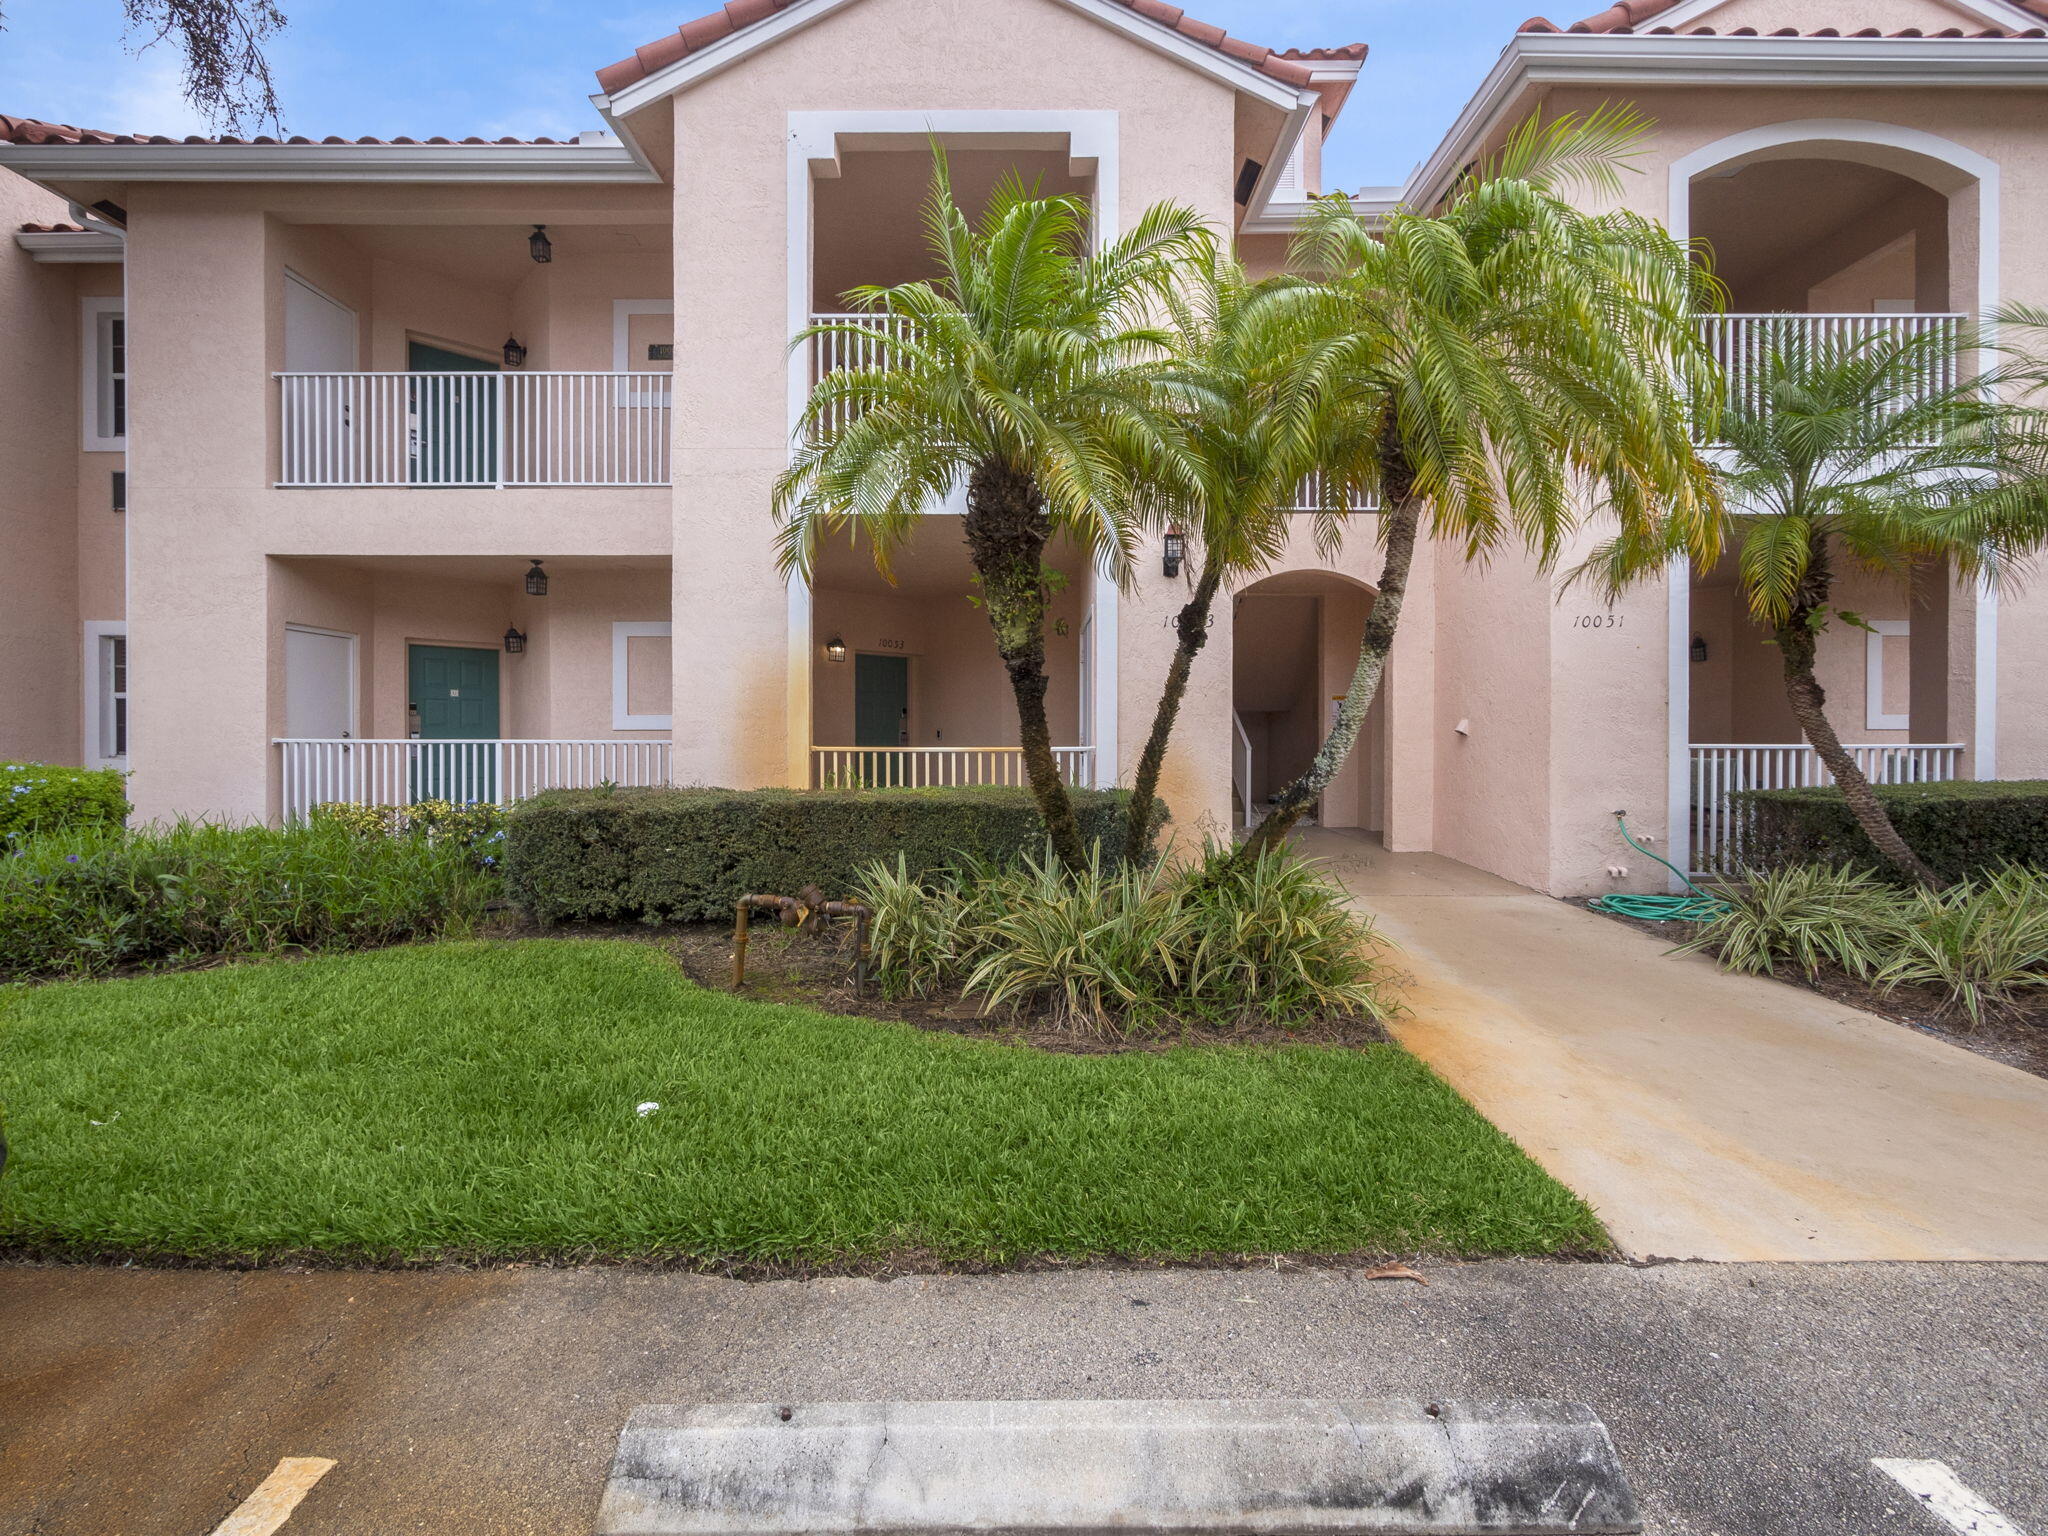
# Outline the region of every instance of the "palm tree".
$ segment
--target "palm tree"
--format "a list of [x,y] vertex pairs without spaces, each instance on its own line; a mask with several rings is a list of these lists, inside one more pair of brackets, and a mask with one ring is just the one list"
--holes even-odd
[[[1885,861],[1920,884],[1941,883],[1902,838],[1829,719],[1814,665],[1819,639],[1835,620],[1868,629],[1861,617],[1832,603],[1838,561],[1905,581],[1917,565],[1944,562],[1959,575],[2000,580],[2015,572],[2048,537],[2048,453],[2039,413],[2007,398],[2025,367],[2008,365],[1965,378],[1960,357],[1976,342],[1943,329],[1819,341],[1790,325],[1745,363],[1746,378],[1719,416],[1722,498],[1707,505],[1709,522],[1693,548],[1738,547],[1740,580],[1750,612],[1779,649],[1787,698],[1803,734],[1834,778],[1855,820]],[[1668,528],[1641,541],[1625,534],[1599,549],[1583,569],[1611,592],[1664,567],[1679,553]]]
[[1150,320],[1180,261],[1207,248],[1209,232],[1190,209],[1164,203],[1149,209],[1130,233],[1091,252],[1092,212],[1081,198],[1033,198],[1015,177],[998,187],[978,225],[971,225],[954,200],[944,154],[937,151],[925,222],[938,279],[851,291],[847,302],[878,321],[812,325],[796,339],[847,333],[859,336],[876,366],[832,373],[818,383],[806,407],[792,464],[778,481],[774,501],[783,570],[808,578],[819,536],[847,528],[866,534],[882,574],[930,507],[965,483],[964,532],[985,610],[1017,705],[1024,770],[1055,855],[1071,869],[1087,861],[1078,824],[1054,755],[1046,711],[1045,624],[1052,579],[1043,555],[1055,538],[1078,542],[1120,581],[1127,578],[1140,483],[1179,474],[1172,436],[1155,384],[1170,337]]
[[1352,410],[1352,400],[1301,366],[1309,355],[1289,292],[1270,284],[1253,285],[1237,261],[1222,255],[1186,265],[1187,282],[1169,298],[1176,357],[1161,379],[1175,413],[1188,480],[1154,485],[1150,499],[1153,515],[1183,530],[1189,540],[1189,597],[1175,619],[1176,644],[1148,739],[1138,762],[1128,814],[1125,858],[1142,859],[1154,818],[1159,776],[1196,658],[1206,643],[1215,599],[1225,582],[1264,571],[1286,548],[1292,512],[1307,489],[1315,494],[1314,535],[1319,550],[1332,555],[1340,542],[1343,521],[1375,479],[1371,418]]
[[1426,508],[1429,536],[1455,542],[1470,559],[1519,543],[1548,567],[1596,501],[1636,535],[1711,498],[1711,482],[1692,440],[1686,401],[1712,366],[1692,324],[1696,307],[1716,302],[1719,289],[1659,225],[1627,212],[1584,213],[1561,196],[1574,185],[1611,195],[1648,124],[1629,108],[1606,108],[1517,129],[1496,161],[1466,178],[1433,214],[1397,211],[1372,230],[1338,197],[1318,206],[1297,243],[1293,264],[1318,278],[1298,289],[1305,319],[1323,338],[1309,367],[1373,418],[1371,450],[1381,494],[1382,573],[1348,692],[1309,769],[1276,796],[1274,808],[1239,851],[1247,861],[1278,842],[1324,792],[1354,748],[1395,638]]

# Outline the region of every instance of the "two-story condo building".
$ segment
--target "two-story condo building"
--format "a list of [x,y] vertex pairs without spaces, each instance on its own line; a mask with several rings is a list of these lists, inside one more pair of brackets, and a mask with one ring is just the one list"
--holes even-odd
[[[860,547],[834,547],[807,585],[777,574],[769,501],[802,399],[821,370],[862,366],[859,345],[787,346],[851,287],[928,273],[918,214],[936,137],[971,203],[1005,173],[1089,198],[1106,233],[1167,197],[1194,205],[1262,272],[1279,268],[1365,47],[1278,53],[1231,37],[1158,0],[736,0],[598,72],[593,129],[573,141],[163,139],[0,117],[0,335],[14,383],[0,422],[0,757],[126,766],[139,816],[291,817],[326,799],[511,798],[551,784],[803,784],[1014,780],[1016,726],[951,508],[937,505],[889,584]],[[1950,326],[2006,300],[2048,301],[2048,0],[1628,0],[1569,28],[1529,21],[1405,187],[1353,190],[1362,212],[1425,205],[1526,115],[1631,100],[1657,122],[1627,202],[1712,246],[1734,313],[1706,320],[1737,379],[1759,316],[1835,331]],[[1676,570],[1610,609],[1515,558],[1477,568],[1446,547],[1421,559],[1387,683],[1362,746],[1320,816],[1561,894],[1663,883],[1614,841],[1613,810],[1700,868],[1712,861],[1729,788],[1815,775],[1729,570]],[[1823,676],[1843,731],[1882,777],[2048,776],[2048,593],[1988,593],[1929,570],[1908,589],[1868,580],[1842,598],[1876,627],[1827,635]],[[1379,566],[1370,513],[1331,562],[1306,540],[1235,594],[1197,671],[1164,785],[1182,834],[1239,824],[1305,764],[1347,679]],[[1184,587],[1149,550],[1123,590],[1070,550],[1051,645],[1053,721],[1076,783],[1126,777],[1150,720]]]

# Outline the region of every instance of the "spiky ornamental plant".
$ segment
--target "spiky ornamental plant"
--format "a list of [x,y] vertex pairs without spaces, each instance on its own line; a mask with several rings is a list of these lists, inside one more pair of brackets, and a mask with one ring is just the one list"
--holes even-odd
[[1133,781],[1124,859],[1133,864],[1145,859],[1163,762],[1196,659],[1206,643],[1215,600],[1224,585],[1265,570],[1286,549],[1293,510],[1310,491],[1315,545],[1326,555],[1334,554],[1350,510],[1376,485],[1375,420],[1309,366],[1314,338],[1304,333],[1291,292],[1268,284],[1252,284],[1236,261],[1221,255],[1186,265],[1187,282],[1169,297],[1175,355],[1161,382],[1174,414],[1188,478],[1155,482],[1147,489],[1153,515],[1189,534],[1188,597],[1175,618],[1176,646]]
[[1712,496],[1712,483],[1692,440],[1687,401],[1713,366],[1692,325],[1698,308],[1717,307],[1718,287],[1661,226],[1628,212],[1586,213],[1564,199],[1574,187],[1612,196],[1648,125],[1633,109],[1606,107],[1517,129],[1498,158],[1461,181],[1435,213],[1395,212],[1371,229],[1340,196],[1320,204],[1297,243],[1293,265],[1314,278],[1299,290],[1305,320],[1323,336],[1312,366],[1374,418],[1372,453],[1382,497],[1383,570],[1347,695],[1309,769],[1280,792],[1272,811],[1240,849],[1247,861],[1281,840],[1324,792],[1354,748],[1396,636],[1416,546],[1425,531],[1479,560],[1508,545],[1525,549],[1547,568],[1594,505],[1641,539],[1678,511],[1680,527],[1704,527],[1695,510]]
[[851,291],[847,303],[883,319],[877,327],[832,322],[807,328],[796,340],[848,333],[860,337],[875,366],[827,374],[811,392],[791,466],[778,481],[774,501],[783,570],[808,577],[820,536],[854,529],[868,537],[883,575],[928,508],[966,484],[965,535],[979,590],[1016,703],[1026,776],[1055,854],[1068,869],[1083,868],[1088,856],[1053,751],[1045,704],[1046,548],[1055,538],[1077,542],[1119,581],[1128,579],[1141,482],[1185,476],[1156,384],[1170,337],[1154,320],[1178,263],[1209,248],[1210,234],[1191,209],[1154,205],[1128,234],[1091,250],[1092,214],[1084,199],[1034,197],[1013,177],[997,188],[977,226],[954,201],[945,155],[937,150],[925,221],[938,279]]
[[1826,695],[1814,672],[1819,638],[1834,622],[1868,628],[1861,616],[1833,605],[1833,584],[1841,560],[1907,583],[1915,566],[1944,562],[1959,576],[2001,582],[2015,574],[2048,539],[2048,438],[2040,411],[2020,400],[2030,368],[2017,358],[1970,377],[1963,365],[1977,338],[1941,329],[1853,338],[1815,337],[1797,325],[1785,327],[1751,362],[1749,377],[1718,414],[1722,497],[1702,505],[1706,526],[1627,531],[1597,551],[1584,569],[1611,593],[1664,567],[1682,552],[1736,545],[1746,605],[1779,648],[1787,699],[1803,733],[1833,777],[1860,828],[1886,862],[1925,887],[1943,883],[1901,837],[1826,713]]

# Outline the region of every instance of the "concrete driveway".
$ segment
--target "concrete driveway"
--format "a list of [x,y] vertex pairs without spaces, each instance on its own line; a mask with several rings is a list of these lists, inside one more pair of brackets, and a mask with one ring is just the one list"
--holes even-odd
[[1402,948],[1413,1018],[1395,1028],[1400,1038],[1567,1185],[1589,1200],[1629,1254],[1731,1260],[2048,1259],[2048,1081],[1794,986],[1719,972],[1704,956],[1671,957],[1657,938],[1435,855],[1389,854],[1364,836],[1324,830],[1303,835],[1304,850],[1324,860]]
[[650,1402],[969,1398],[1528,1396],[1585,1399],[1603,1413],[1658,1536],[1949,1536],[1869,1464],[1877,1456],[1940,1460],[2024,1530],[2048,1526],[2048,1266],[1663,1266],[1423,1263],[1430,1284],[1363,1281],[1355,1271],[1155,1271],[1103,1268],[1057,1273],[756,1284],[619,1270],[299,1274],[0,1266],[0,1532],[7,1536],[204,1536],[287,1456],[334,1459],[280,1536],[587,1536],[616,1434],[633,1406]]

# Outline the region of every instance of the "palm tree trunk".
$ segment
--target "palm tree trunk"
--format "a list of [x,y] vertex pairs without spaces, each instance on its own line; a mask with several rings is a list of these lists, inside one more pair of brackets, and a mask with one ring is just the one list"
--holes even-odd
[[1354,674],[1331,731],[1319,749],[1309,769],[1281,792],[1271,811],[1239,849],[1235,860],[1248,864],[1279,843],[1328,788],[1354,748],[1383,677],[1387,657],[1396,634],[1418,537],[1420,499],[1410,495],[1394,503],[1387,516],[1385,554],[1379,588],[1367,621]]
[[1044,553],[1052,529],[1043,498],[1029,473],[996,459],[979,464],[970,477],[964,527],[973,563],[982,585],[982,597],[1014,695],[1020,723],[1020,742],[1028,783],[1055,855],[1070,871],[1084,867],[1087,861],[1078,822],[1054,753],[1046,710],[1045,630],[1046,604]]
[[[1826,694],[1815,673],[1817,636],[1809,621],[1820,605],[1803,603],[1775,633],[1780,648],[1788,701],[1804,735],[1831,774],[1856,822],[1883,858],[1923,887],[1938,889],[1944,884],[1901,837],[1868,780],[1842,744],[1825,712]],[[1819,594],[1824,603],[1828,582],[1824,565],[1820,567]]]
[[1133,865],[1144,860],[1154,820],[1158,783],[1170,737],[1185,695],[1194,662],[1207,640],[1211,607],[1221,582],[1222,564],[1205,557],[1205,568],[1188,603],[1182,607],[1176,621],[1177,644],[1149,736],[1137,768],[1127,815],[1123,859]]

